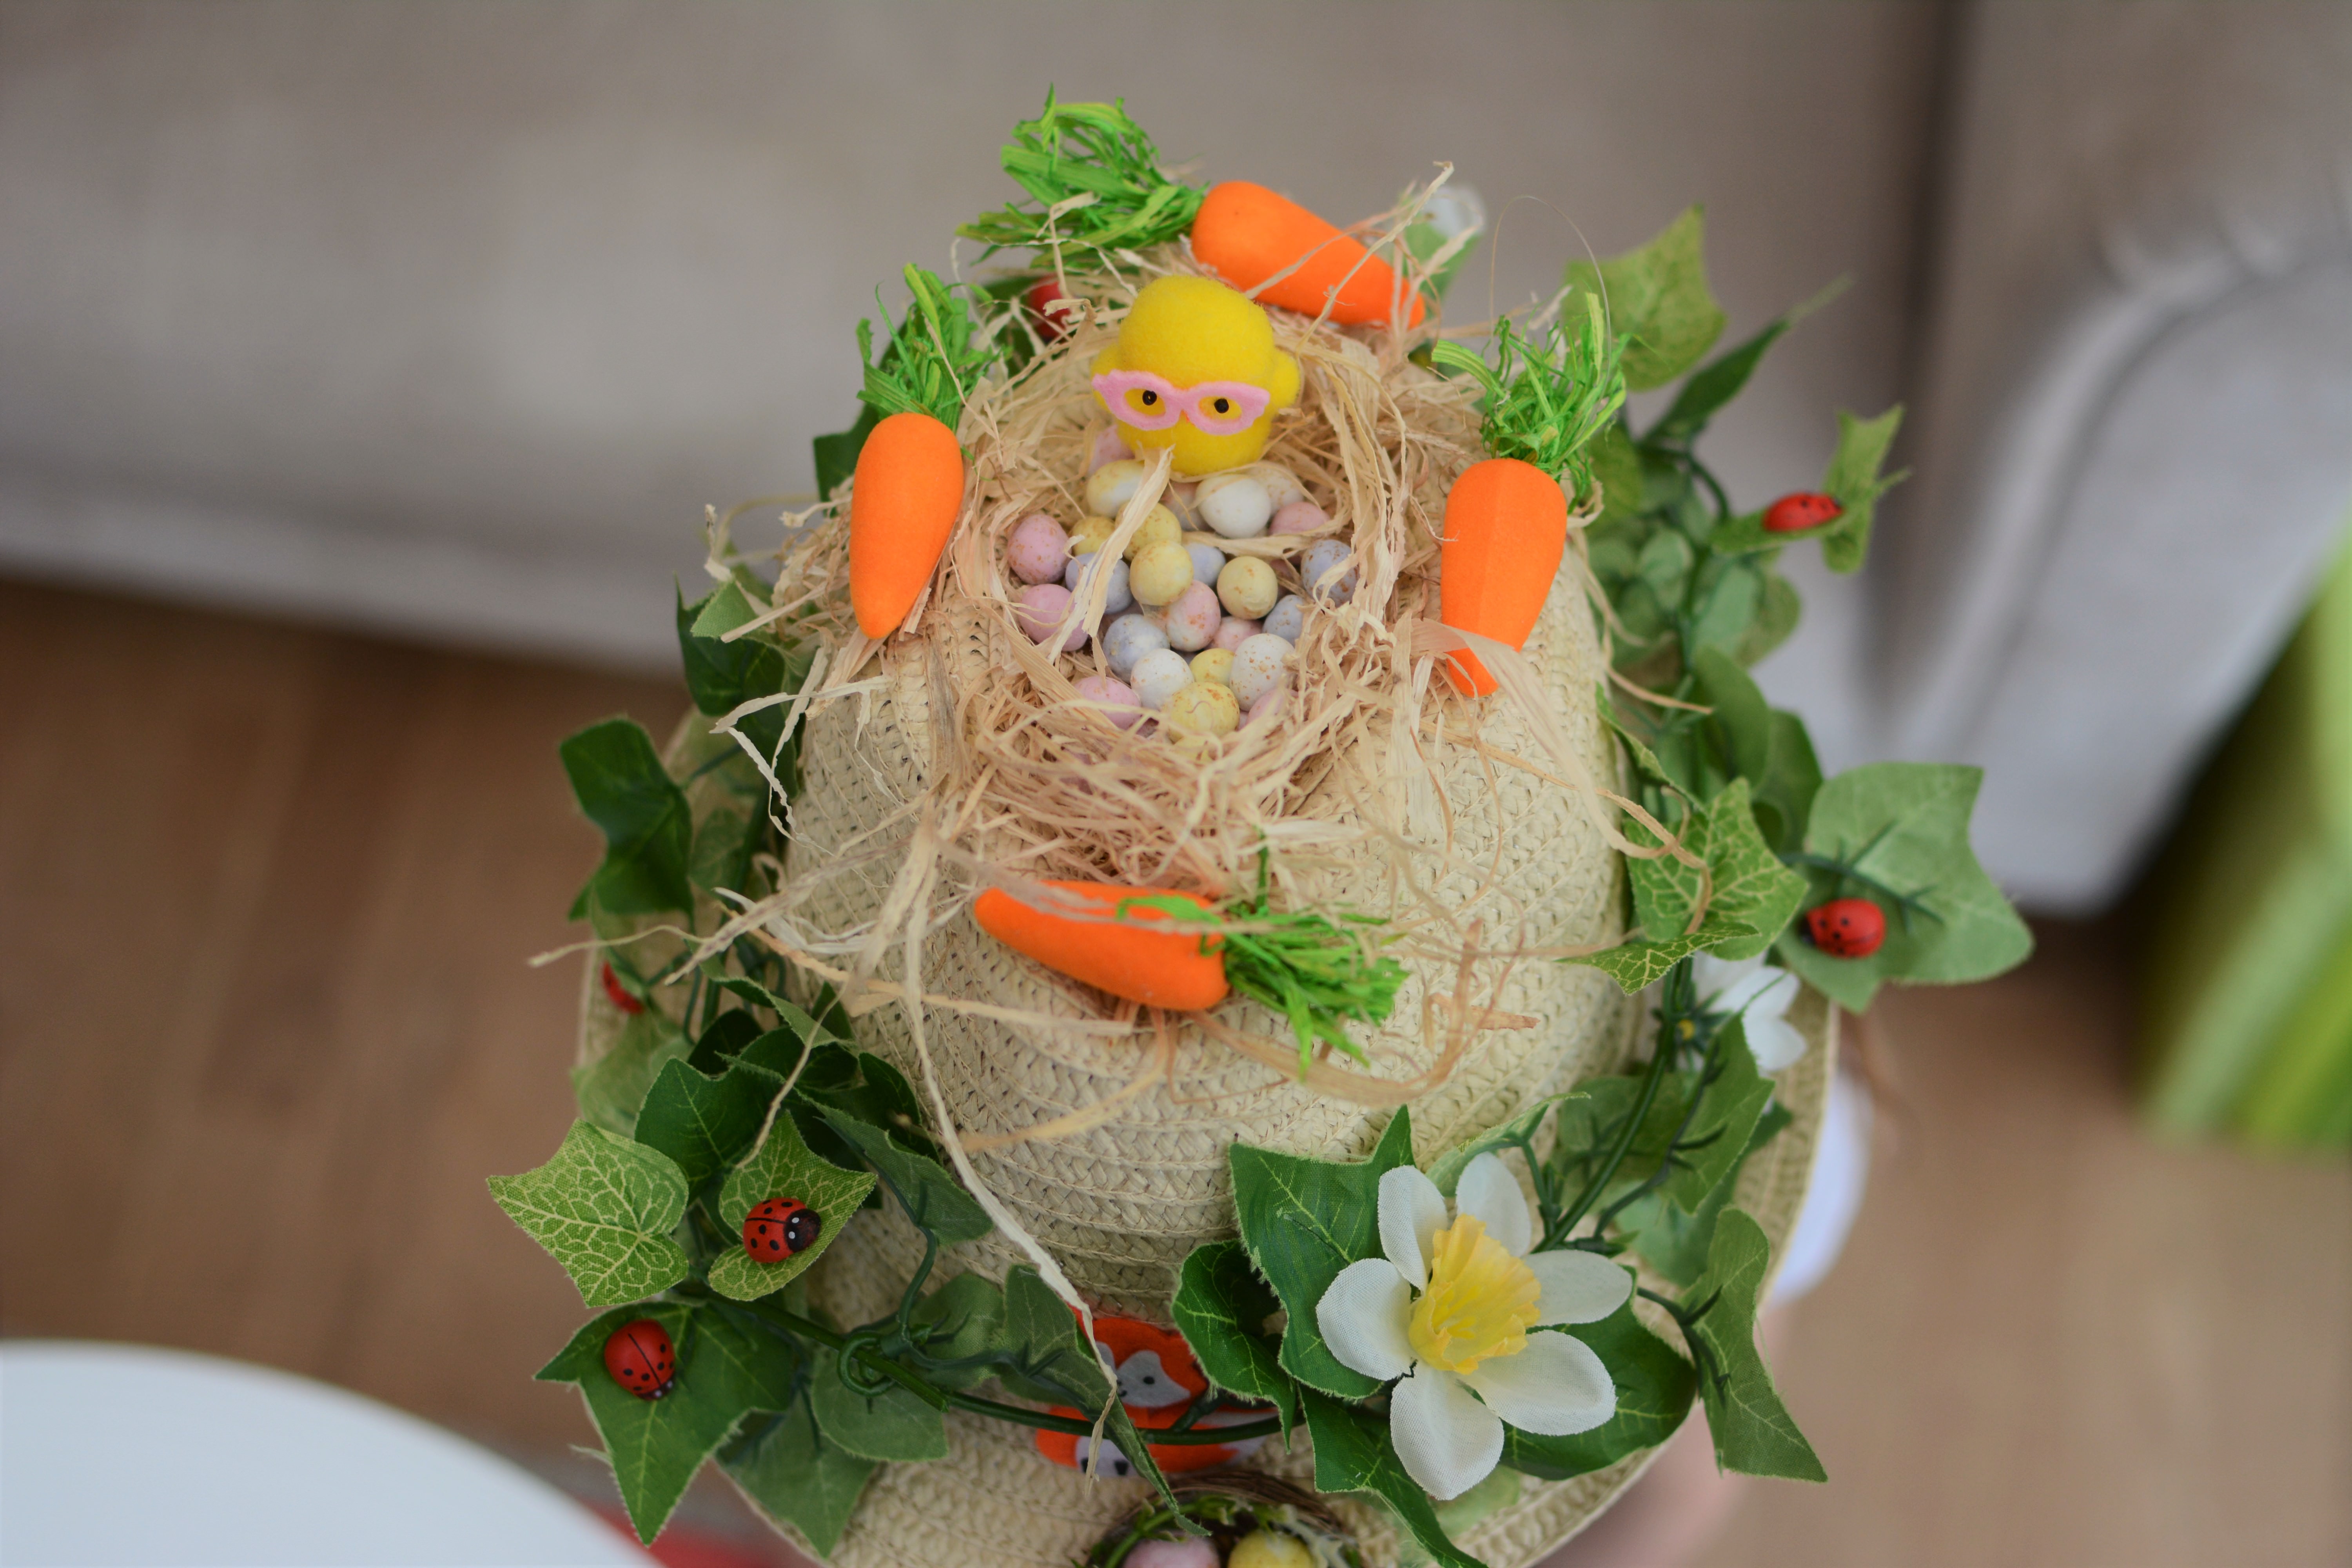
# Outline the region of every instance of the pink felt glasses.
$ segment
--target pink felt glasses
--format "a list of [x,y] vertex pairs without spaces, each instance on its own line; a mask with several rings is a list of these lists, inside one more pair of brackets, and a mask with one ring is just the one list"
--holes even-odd
[[1181,389],[1152,372],[1119,369],[1093,375],[1092,385],[1120,421],[1142,431],[1170,428],[1182,416],[1204,434],[1220,437],[1242,434],[1264,416],[1272,399],[1268,389],[1240,381],[1207,381]]

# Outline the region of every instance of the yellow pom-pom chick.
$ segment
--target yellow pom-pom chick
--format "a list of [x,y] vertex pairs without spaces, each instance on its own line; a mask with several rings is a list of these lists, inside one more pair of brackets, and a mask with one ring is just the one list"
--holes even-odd
[[1268,445],[1273,415],[1297,401],[1302,375],[1297,360],[1275,347],[1271,321],[1265,310],[1231,287],[1203,277],[1171,276],[1156,279],[1140,290],[1113,344],[1093,364],[1095,390],[1135,450],[1172,447],[1174,474],[1187,479],[1256,461]]

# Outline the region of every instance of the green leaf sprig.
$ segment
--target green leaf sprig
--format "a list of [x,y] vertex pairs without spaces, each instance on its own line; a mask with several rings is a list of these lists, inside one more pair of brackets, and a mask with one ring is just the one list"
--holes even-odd
[[967,398],[1001,355],[993,342],[980,339],[965,294],[926,269],[910,264],[902,274],[913,298],[904,317],[893,326],[885,308],[882,321],[888,334],[879,360],[873,353],[874,323],[861,319],[856,331],[861,361],[866,366],[860,399],[881,416],[909,411],[927,414],[955,430]]
[[1522,459],[1550,475],[1570,479],[1580,494],[1592,477],[1589,445],[1607,427],[1626,396],[1622,342],[1611,334],[1599,298],[1587,294],[1581,311],[1563,311],[1552,319],[1540,339],[1529,336],[1506,317],[1497,322],[1493,337],[1495,363],[1454,343],[1441,340],[1430,350],[1433,365],[1468,374],[1485,389],[1484,443],[1492,456]]
[[1002,153],[1002,167],[1029,195],[1034,205],[1014,203],[983,215],[956,231],[992,247],[1045,247],[1056,242],[1097,250],[1137,249],[1169,241],[1190,230],[1206,191],[1168,177],[1151,139],[1124,110],[1123,101],[1064,103],[1050,89],[1044,110],[1037,119],[1019,122]]

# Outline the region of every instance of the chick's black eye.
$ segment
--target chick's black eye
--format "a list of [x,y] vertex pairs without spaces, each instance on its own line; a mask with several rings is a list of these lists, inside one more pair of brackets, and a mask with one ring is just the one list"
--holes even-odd
[[1139,395],[1139,399],[1143,405],[1148,407],[1156,405],[1159,399],[1156,392],[1150,390],[1144,390]]
[[1213,400],[1213,408],[1215,413],[1222,415],[1230,411],[1231,405],[1228,399],[1220,397]]

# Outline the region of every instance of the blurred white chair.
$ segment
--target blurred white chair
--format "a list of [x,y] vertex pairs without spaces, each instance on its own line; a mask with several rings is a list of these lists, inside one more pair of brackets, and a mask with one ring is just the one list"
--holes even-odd
[[512,1463],[421,1420],[339,1388],[264,1367],[174,1351],[116,1344],[17,1340],[0,1345],[0,1563],[17,1568],[235,1565],[570,1565],[643,1568],[653,1561],[588,1509]]

